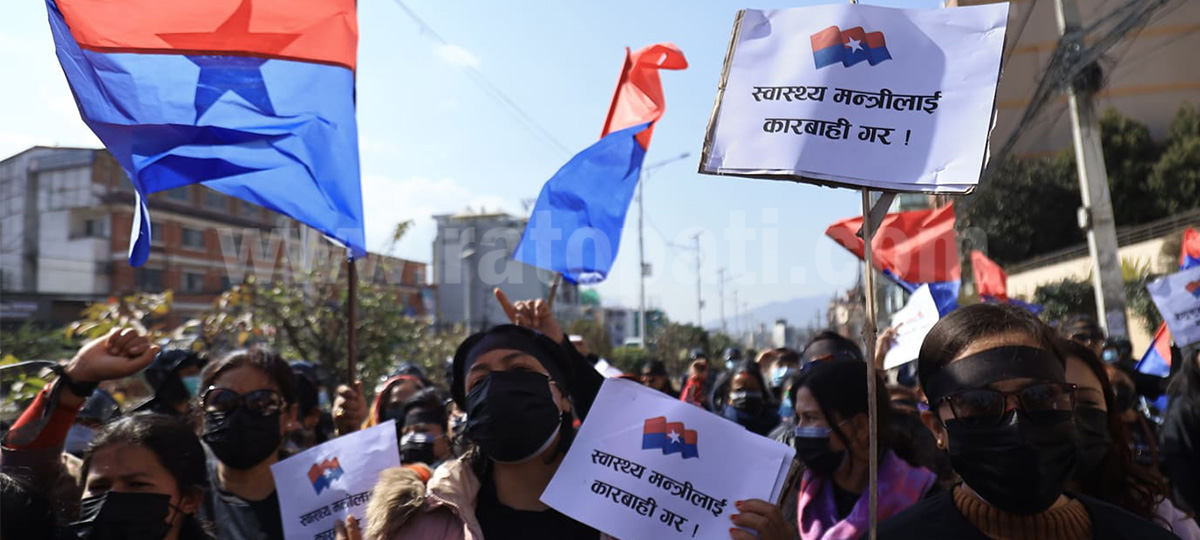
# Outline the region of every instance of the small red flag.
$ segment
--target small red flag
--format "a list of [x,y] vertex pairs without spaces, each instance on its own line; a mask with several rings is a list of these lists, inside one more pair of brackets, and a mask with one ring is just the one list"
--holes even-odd
[[[648,46],[633,53],[627,48],[627,56],[601,136],[629,127],[658,120],[665,110],[665,101],[659,73],[660,69],[680,70],[687,68],[688,64],[681,50],[671,43],[661,43]],[[653,129],[653,124],[636,136],[643,149],[648,148]]]
[[1007,302],[1007,275],[999,265],[990,259],[980,251],[976,250],[971,252],[971,258],[976,287],[981,299],[988,297],[1005,302]]

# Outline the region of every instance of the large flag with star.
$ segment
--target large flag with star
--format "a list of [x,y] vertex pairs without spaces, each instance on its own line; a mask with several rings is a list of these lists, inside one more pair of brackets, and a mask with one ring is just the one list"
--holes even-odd
[[355,256],[365,254],[354,98],[357,28],[355,0],[206,0],[202,2],[174,2],[159,0],[47,0],[49,19],[59,58],[83,118],[129,175],[138,196],[129,253],[130,264],[141,265],[149,255],[150,223],[146,201],[147,194],[197,183],[293,217],[346,245]]

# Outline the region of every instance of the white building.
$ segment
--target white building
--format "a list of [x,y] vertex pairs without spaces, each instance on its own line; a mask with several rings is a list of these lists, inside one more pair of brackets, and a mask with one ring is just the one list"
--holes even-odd
[[[467,324],[470,330],[477,331],[499,324],[507,323],[508,319],[494,297],[493,290],[498,287],[513,301],[546,298],[555,273],[514,261],[511,256],[521,238],[527,220],[501,212],[466,213],[434,216],[438,229],[433,246],[433,272],[436,285],[436,311],[439,324]],[[559,289],[553,306],[563,321],[575,315],[579,308],[577,287],[564,281]]]

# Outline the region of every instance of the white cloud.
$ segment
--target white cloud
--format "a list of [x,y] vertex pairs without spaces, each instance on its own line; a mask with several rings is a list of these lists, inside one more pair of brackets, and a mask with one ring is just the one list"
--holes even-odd
[[418,177],[397,180],[383,176],[363,175],[363,195],[365,220],[367,225],[366,236],[368,249],[375,251],[385,250],[390,242],[392,232],[398,223],[411,219],[414,223],[400,243],[396,247],[395,255],[419,261],[431,262],[432,243],[436,235],[436,227],[432,215],[461,212],[467,208],[507,211],[510,205],[503,197],[489,194],[474,194],[451,178],[434,179]]
[[480,64],[480,59],[468,50],[460,46],[449,44],[439,45],[435,48],[435,54],[442,60],[451,65],[478,68]]

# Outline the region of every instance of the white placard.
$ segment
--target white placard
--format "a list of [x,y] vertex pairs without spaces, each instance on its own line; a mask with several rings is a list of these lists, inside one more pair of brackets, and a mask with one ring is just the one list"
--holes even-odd
[[1183,347],[1200,341],[1200,265],[1155,280],[1147,285],[1147,289],[1170,331],[1173,339],[1178,346]]
[[334,521],[352,514],[365,524],[366,506],[379,475],[383,470],[401,465],[394,420],[379,425],[328,441],[275,464],[271,468],[278,494],[285,538],[289,540],[333,540]]
[[1008,4],[1001,3],[978,6],[923,10],[840,4],[776,10],[743,10],[739,15],[701,158],[700,173],[756,177],[901,191],[964,193],[973,190],[983,169],[1005,36]]
[[631,381],[610,378],[604,382],[589,415],[541,500],[567,516],[620,539],[728,539],[736,501],[754,498],[770,501],[777,500],[795,452],[791,447],[757,435],[732,422],[690,404],[669,397]]
[[894,314],[891,321],[891,326],[896,329],[894,340],[884,359],[884,369],[891,369],[917,359],[919,351],[925,337],[939,319],[938,307],[930,291],[929,285],[925,284],[912,293],[906,305]]

